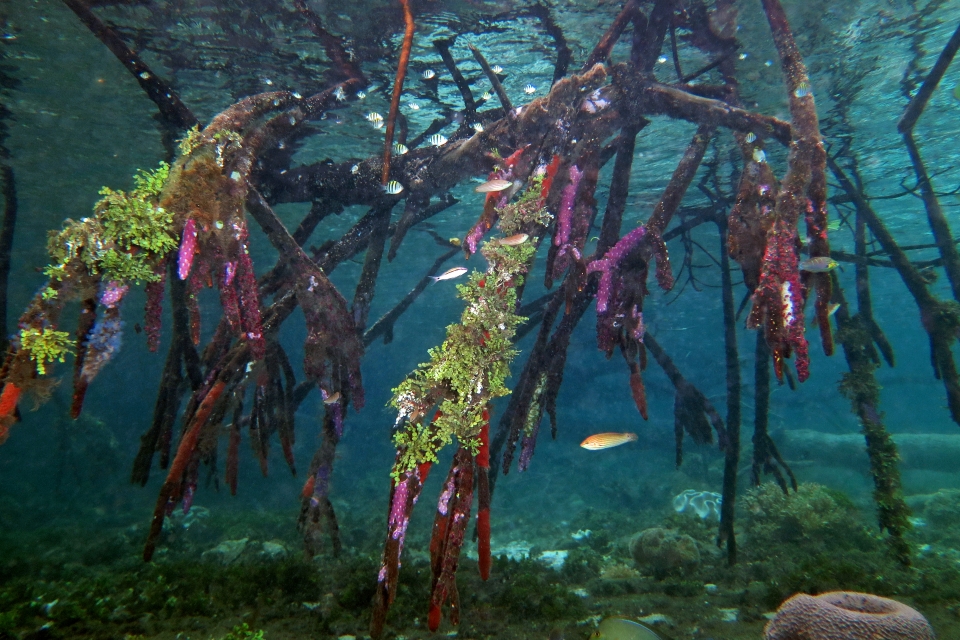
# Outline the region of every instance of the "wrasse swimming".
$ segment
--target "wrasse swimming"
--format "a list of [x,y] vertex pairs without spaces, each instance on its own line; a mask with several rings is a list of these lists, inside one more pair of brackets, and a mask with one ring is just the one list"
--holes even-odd
[[817,273],[821,273],[828,272],[838,267],[839,263],[827,256],[819,256],[799,262],[799,270]]
[[598,629],[594,633],[589,636],[590,640],[660,640],[660,636],[647,627],[639,623],[621,618],[607,618],[601,622]]
[[499,179],[492,179],[476,187],[475,191],[479,193],[486,193],[503,191],[509,188],[514,184],[511,181]]
[[465,267],[454,267],[438,276],[428,276],[435,282],[454,279],[463,275],[469,270]]
[[580,447],[590,450],[601,450],[610,448],[638,440],[637,434],[629,432],[625,433],[603,433],[591,435],[582,442]]
[[529,239],[529,235],[524,233],[520,233],[511,236],[496,240],[496,244],[503,246],[518,246],[524,243]]

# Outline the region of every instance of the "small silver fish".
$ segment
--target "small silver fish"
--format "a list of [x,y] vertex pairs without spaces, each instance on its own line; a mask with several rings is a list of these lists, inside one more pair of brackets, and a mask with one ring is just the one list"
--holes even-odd
[[475,192],[482,193],[499,192],[510,188],[513,184],[511,181],[499,179],[494,179],[483,183],[475,188]]
[[536,93],[537,90],[535,86],[531,84],[528,84],[524,86],[524,93],[530,95]]
[[408,105],[409,108],[414,111],[418,111],[421,107],[415,102],[409,102]]
[[366,118],[369,122],[374,123],[378,121],[383,121],[383,116],[376,112],[369,112],[366,116]]
[[395,180],[391,180],[383,187],[384,191],[389,195],[396,195],[402,192],[404,188],[399,182]]
[[519,233],[508,237],[497,240],[496,244],[503,246],[518,246],[524,243],[529,239],[529,235],[524,233]]
[[394,144],[393,150],[396,155],[403,155],[408,153],[408,146],[398,142]]
[[429,80],[433,79],[436,75],[434,71],[430,69],[427,69],[422,72],[422,76],[424,80]]
[[444,145],[448,142],[447,138],[441,134],[433,134],[429,139],[430,144],[437,147]]
[[480,99],[484,101],[488,101],[492,99],[492,94],[488,91],[486,91],[482,94]]
[[452,268],[438,276],[428,276],[435,282],[448,280],[457,278],[467,273],[468,269],[462,266]]
[[804,82],[800,82],[795,89],[794,94],[797,98],[801,98],[806,96],[810,94],[810,87],[808,83]]
[[384,122],[383,120],[380,120],[373,122],[372,125],[375,129],[380,129],[384,127]]
[[480,123],[473,123],[471,126],[476,133],[480,133],[484,131],[484,126]]
[[799,262],[799,270],[816,273],[823,273],[828,272],[838,267],[839,263],[827,256],[818,256]]
[[765,163],[766,159],[765,152],[760,149],[754,149],[752,156],[754,161],[759,164]]
[[367,94],[363,91],[359,91],[358,93],[357,91],[356,97],[361,100],[365,99],[366,95]]
[[745,137],[745,141],[748,143],[753,143],[756,139],[756,134],[752,132],[748,132]]
[[491,69],[494,73],[498,75],[503,73],[504,69],[499,65],[494,65]]

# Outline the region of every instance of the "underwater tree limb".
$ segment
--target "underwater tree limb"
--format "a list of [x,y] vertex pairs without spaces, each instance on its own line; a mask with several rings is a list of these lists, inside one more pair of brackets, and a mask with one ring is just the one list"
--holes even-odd
[[451,38],[434,40],[433,44],[451,75],[464,101],[465,117],[470,117],[475,114],[477,105],[470,88],[469,84],[463,76],[456,64],[450,52],[450,48],[455,41]]
[[630,22],[634,20],[635,14],[640,12],[637,0],[628,0],[587,58],[581,68],[581,73],[585,72],[598,63],[606,64],[614,46]]
[[314,377],[321,385],[327,369],[323,363],[328,360],[334,375],[329,392],[339,391],[344,394],[346,402],[352,394],[354,406],[359,409],[363,404],[363,391],[360,376],[360,361],[363,351],[361,337],[347,308],[346,302],[325,274],[302,250],[258,192],[250,190],[247,201],[248,209],[279,253],[289,264],[296,280],[296,296],[307,321],[308,332],[304,367],[308,377]]
[[389,229],[390,219],[393,203],[382,207],[376,212],[377,220],[369,241],[365,258],[360,277],[357,283],[352,308],[353,319],[358,332],[362,334],[366,326],[370,305],[373,300],[377,278],[382,260],[386,239]]
[[341,40],[328,32],[323,25],[320,17],[309,8],[304,0],[294,0],[294,7],[304,18],[309,29],[320,38],[322,45],[327,56],[333,63],[333,75],[331,79],[335,84],[353,78],[358,79],[361,84],[366,84],[366,79],[359,65],[355,63],[350,55],[345,49]]
[[832,274],[834,299],[840,305],[835,314],[838,327],[837,338],[841,344],[849,369],[840,382],[840,392],[850,400],[852,410],[860,420],[870,463],[870,471],[874,484],[874,497],[878,512],[878,521],[881,531],[886,530],[889,534],[888,540],[899,562],[905,566],[911,565],[911,548],[904,536],[911,527],[909,520],[910,511],[903,496],[897,446],[883,424],[883,414],[879,411],[880,387],[875,378],[874,372],[878,364],[871,355],[872,339],[862,313],[851,315],[836,273]]
[[18,203],[14,170],[4,159],[0,158],[0,197],[3,203],[3,217],[0,223],[0,351],[5,352],[9,341],[8,337],[7,322],[9,279],[11,263],[11,256],[18,211]]
[[[855,266],[855,278],[858,314],[873,340],[866,348],[871,359],[879,365],[879,359],[873,345],[874,343],[882,354],[884,359],[890,367],[894,367],[894,355],[892,347],[873,316],[872,299],[869,280],[869,270],[868,265],[858,262]],[[861,214],[856,212],[855,229],[855,251],[858,256],[864,255],[866,251],[866,224]],[[834,282],[834,287],[838,286],[838,282]]]
[[513,110],[512,104],[496,73],[493,71],[485,57],[479,49],[472,45],[468,45],[475,59],[480,65],[491,84],[500,102],[506,116],[509,118]]
[[[492,496],[500,470],[505,476],[509,472],[515,446],[528,424],[532,430],[534,422],[539,423],[542,416],[545,369],[550,360],[550,332],[565,299],[561,292],[567,283],[563,283],[543,311],[539,330],[536,341],[530,352],[499,423],[497,432],[490,444],[490,458],[500,460],[500,464],[492,464],[489,473],[489,490]],[[504,446],[508,447],[507,451],[501,456]]]
[[896,126],[902,135],[912,131],[917,121],[925,109],[927,104],[955,56],[960,49],[960,24],[958,26],[940,54],[936,62],[919,89],[909,102]]
[[527,12],[539,19],[544,30],[553,39],[557,56],[554,67],[554,71],[551,85],[557,82],[566,75],[570,63],[572,59],[572,54],[562,29],[557,24],[553,18],[550,7],[540,1],[528,8]]
[[454,247],[438,257],[427,273],[407,295],[389,311],[382,316],[364,333],[363,340],[364,346],[368,346],[380,336],[384,336],[384,343],[389,344],[393,339],[393,329],[396,321],[413,303],[432,281],[430,276],[438,272],[440,267],[453,256],[460,252],[459,247]]
[[409,61],[415,26],[408,0],[399,0],[403,10],[405,29],[392,93],[391,102],[386,125],[381,184],[386,185],[389,180],[392,149],[394,133],[401,95]]
[[400,246],[409,230],[418,224],[460,202],[447,191],[441,195],[437,202],[430,204],[429,200],[425,201],[420,197],[408,197],[405,206],[404,210],[395,226],[390,239],[390,246],[387,257],[389,262],[395,258]]
[[325,530],[331,541],[333,555],[339,555],[342,545],[339,534],[339,527],[333,505],[329,498],[331,477],[340,436],[334,415],[342,411],[338,403],[326,406],[322,423],[322,442],[311,462],[308,477],[301,493],[301,509],[298,521],[298,528],[303,536],[306,550],[311,557],[319,553],[322,536]]
[[788,493],[788,486],[783,474],[785,471],[790,481],[790,486],[796,492],[797,483],[791,469],[782,458],[768,432],[770,384],[770,349],[762,332],[757,332],[756,339],[754,386],[755,390],[754,405],[755,406],[753,444],[753,458],[751,468],[751,479],[755,487],[761,484],[761,472],[773,475],[778,485],[784,493]]
[[192,112],[180,99],[177,92],[160,79],[150,68],[119,36],[114,30],[101,21],[83,0],[62,0],[91,31],[116,57],[133,76],[148,96],[157,106],[167,131],[166,141],[172,143],[173,137],[198,124],[198,120]]
[[227,380],[217,378],[205,393],[182,438],[175,458],[160,492],[143,554],[144,561],[151,562],[169,503],[175,505],[183,495],[185,476],[189,462],[195,454],[199,441],[200,434],[227,385]]
[[701,163],[707,147],[715,132],[715,127],[711,125],[701,124],[698,128],[672,175],[670,180],[647,223],[648,230],[661,237],[684,196]]
[[927,282],[919,271],[910,261],[864,196],[861,190],[856,187],[834,158],[827,156],[828,165],[841,186],[850,197],[874,237],[886,252],[918,307],[922,325],[929,337],[932,367],[936,378],[943,380],[952,421],[960,425],[960,377],[951,348],[960,328],[960,309],[955,301],[941,301],[928,290]]
[[682,442],[685,431],[698,445],[713,443],[711,426],[716,431],[719,449],[723,452],[728,444],[725,426],[721,417],[706,396],[683,376],[679,369],[655,339],[648,333],[644,337],[644,344],[676,389],[674,410],[675,422],[676,467],[682,464]]
[[637,110],[648,115],[664,115],[689,121],[699,124],[711,124],[746,133],[753,131],[758,137],[763,136],[770,137],[785,145],[789,145],[791,138],[791,128],[790,124],[771,116],[767,116],[740,109],[718,100],[701,97],[661,83],[646,81],[636,84],[632,80],[629,84],[623,83],[626,90],[625,100],[630,101],[637,100]]
[[721,299],[723,312],[725,364],[726,371],[727,409],[726,429],[727,443],[723,450],[724,456],[724,466],[720,520],[717,542],[718,546],[726,545],[728,564],[733,565],[737,560],[737,545],[734,526],[737,483],[740,454],[741,402],[741,377],[736,334],[736,322],[732,281],[730,273],[731,267],[729,257],[726,221],[718,223],[720,240],[721,280],[722,284]]
[[[459,601],[454,580],[472,500],[472,480],[475,463],[484,474],[489,465],[489,400],[509,394],[505,384],[514,355],[513,340],[520,317],[516,314],[517,288],[522,282],[536,251],[529,241],[512,245],[490,240],[480,248],[489,265],[485,272],[473,271],[468,282],[458,287],[458,296],[466,304],[459,323],[448,326],[445,341],[430,351],[430,362],[421,365],[394,390],[391,404],[398,412],[393,439],[398,452],[391,475],[394,482],[386,540],[377,584],[370,635],[380,638],[388,609],[395,594],[403,540],[410,515],[424,478],[440,450],[456,440],[459,446],[440,500],[431,548],[433,578],[428,627],[434,632],[440,624],[443,604],[450,602],[450,619],[456,624],[459,619]],[[501,210],[498,225],[507,238],[525,230],[541,229],[550,216],[545,212],[540,187],[535,183],[514,203],[508,204]],[[481,578],[486,579],[489,571],[489,492],[481,486],[481,517],[478,523]]]
[[617,141],[617,146],[607,205],[599,233],[595,252],[597,256],[602,256],[619,241],[623,214],[625,210],[629,191],[629,179],[632,172],[632,166],[637,136],[647,123],[636,125],[628,124],[622,129]]
[[931,177],[928,173],[913,135],[913,130],[917,121],[922,114],[928,102],[960,47],[960,26],[958,26],[918,91],[907,105],[897,125],[898,130],[902,135],[916,175],[920,195],[926,211],[929,225],[942,258],[944,269],[950,283],[954,299],[960,302],[960,253],[953,238],[949,224],[933,188]]

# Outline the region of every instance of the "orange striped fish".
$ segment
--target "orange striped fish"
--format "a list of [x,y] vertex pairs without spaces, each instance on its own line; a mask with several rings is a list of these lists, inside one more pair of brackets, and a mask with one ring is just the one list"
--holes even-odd
[[610,448],[638,440],[637,434],[628,432],[629,433],[603,433],[591,435],[582,442],[580,447],[590,450],[601,450]]

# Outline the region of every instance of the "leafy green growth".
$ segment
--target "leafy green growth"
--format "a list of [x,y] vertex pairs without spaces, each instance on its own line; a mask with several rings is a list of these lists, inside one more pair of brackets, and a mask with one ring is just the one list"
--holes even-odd
[[[135,187],[131,193],[104,188],[99,193],[104,197],[95,205],[93,217],[77,221],[68,220],[61,232],[51,232],[48,241],[48,251],[52,259],[45,272],[52,280],[63,281],[69,277],[69,265],[76,259],[92,274],[100,274],[104,280],[151,282],[160,279],[155,269],[162,257],[177,247],[177,237],[172,233],[173,213],[159,206],[158,199],[169,174],[169,165],[161,163],[159,168],[152,172],[140,170],[134,177]],[[45,300],[57,294],[44,291]]]
[[252,631],[246,623],[243,623],[234,627],[231,632],[223,636],[222,640],[265,640],[265,632],[262,630]]
[[29,353],[30,357],[35,363],[39,375],[45,375],[47,365],[55,361],[64,362],[65,356],[72,353],[72,341],[69,333],[48,328],[38,329],[31,326],[20,331],[20,344],[22,352]]
[[[393,470],[394,478],[424,462],[437,462],[437,452],[455,439],[476,453],[485,410],[490,400],[511,393],[506,384],[510,363],[517,353],[512,343],[518,324],[525,319],[516,314],[517,293],[536,251],[533,241],[512,247],[491,240],[483,245],[481,252],[490,265],[485,273],[473,272],[467,283],[458,286],[458,296],[466,306],[459,323],[447,327],[447,337],[441,345],[429,350],[430,361],[420,365],[416,371],[394,390],[391,405],[398,409],[398,424],[404,422],[393,438],[401,456]],[[542,225],[549,217],[540,198],[540,183],[534,180],[527,192],[500,212],[499,229],[507,236]],[[423,419],[437,402],[440,406],[431,424]]]
[[214,141],[220,144],[226,145],[234,144],[239,146],[242,142],[242,136],[238,133],[234,131],[226,129],[220,129],[213,136]]
[[201,130],[199,124],[188,130],[186,135],[179,141],[178,147],[179,155],[182,156],[189,156],[202,142]]

